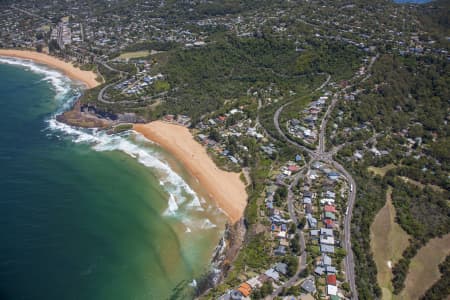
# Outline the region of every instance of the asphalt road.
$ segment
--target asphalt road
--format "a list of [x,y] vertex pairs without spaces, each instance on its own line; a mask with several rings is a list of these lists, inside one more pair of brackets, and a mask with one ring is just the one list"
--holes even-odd
[[[288,281],[276,289],[268,299],[273,299],[277,296],[282,292],[283,288],[288,288],[295,284],[299,278],[300,273],[306,269],[307,265],[307,253],[305,250],[306,246],[303,231],[298,228],[297,227],[296,232],[299,236],[300,251],[301,255],[298,258],[298,266],[295,275],[291,277]],[[293,180],[288,187],[288,193],[287,200],[290,217],[294,224],[298,224],[297,216],[295,210],[294,204],[295,196],[291,189],[298,184],[299,179],[303,176],[303,172],[305,169],[309,169],[310,164],[308,163],[307,165],[303,166],[295,176]]]
[[285,134],[281,129],[279,123],[279,117],[282,111],[285,107],[291,103],[292,102],[288,102],[280,107],[281,108],[278,108],[274,115],[273,121],[277,131],[282,138],[289,143],[306,152],[313,157],[315,157],[315,152],[312,150],[292,140],[288,137]]
[[[333,156],[340,148],[338,147],[329,152],[326,152],[325,136],[327,124],[331,114],[338,101],[339,97],[338,93],[334,93],[330,106],[329,106],[321,122],[319,130],[319,144],[318,149],[314,151],[290,139],[281,129],[279,123],[279,116],[283,110],[290,102],[283,105],[274,113],[274,124],[280,136],[286,141],[309,154],[311,158],[309,165],[314,161],[321,161],[332,166],[346,178],[350,186],[350,190],[348,198],[346,213],[344,217],[344,248],[347,254],[344,260],[344,267],[347,280],[349,283],[352,295],[352,299],[358,299],[357,290],[355,280],[353,252],[351,246],[351,224],[352,212],[356,197],[356,184],[353,178],[341,164],[334,160]],[[280,293],[283,287],[289,287],[298,280],[299,271],[287,282],[272,294],[272,298]],[[290,215],[293,210],[293,198],[288,196],[288,207]],[[302,254],[305,258],[301,263],[306,263],[306,252],[305,250]],[[297,179],[297,176],[294,181],[297,183],[301,173],[300,171]],[[369,67],[373,64],[374,60],[373,58]],[[330,82],[328,77],[326,83]],[[302,267],[300,263],[298,268]],[[346,89],[351,88],[349,85]],[[291,192],[290,187],[288,192]],[[295,219],[291,217],[292,220],[297,220]]]

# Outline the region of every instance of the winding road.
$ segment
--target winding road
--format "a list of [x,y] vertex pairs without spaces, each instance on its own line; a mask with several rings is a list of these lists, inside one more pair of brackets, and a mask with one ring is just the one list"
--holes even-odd
[[[290,278],[287,282],[277,288],[271,295],[271,299],[273,299],[280,294],[283,290],[288,288],[294,285],[298,280],[301,273],[306,269],[307,265],[307,258],[306,245],[303,231],[296,227],[296,233],[299,237],[300,251],[300,256],[298,256],[298,266],[295,275]],[[309,164],[304,165],[295,176],[293,180],[288,187],[288,194],[287,199],[289,215],[294,224],[298,224],[297,216],[295,210],[294,203],[295,197],[292,188],[296,186],[298,182],[303,175],[303,171],[309,169],[311,163],[307,163]]]
[[[358,299],[358,296],[355,281],[353,252],[351,246],[351,224],[352,212],[356,197],[356,184],[353,178],[342,165],[333,159],[334,150],[330,153],[325,152],[325,136],[326,126],[332,111],[334,108],[338,100],[338,96],[336,93],[333,97],[332,102],[328,108],[321,123],[319,138],[319,146],[316,152],[290,139],[280,128],[278,119],[284,107],[291,103],[288,103],[280,107],[276,112],[274,116],[274,124],[279,134],[289,143],[310,154],[311,159],[307,166],[309,167],[310,164],[315,161],[322,161],[327,164],[331,165],[346,178],[350,186],[350,192],[348,196],[347,212],[344,218],[344,248],[347,254],[344,260],[344,266],[346,277],[349,283],[352,295],[352,299]],[[293,208],[293,197],[289,194],[292,193],[291,189],[299,180],[301,173],[300,171],[289,187],[288,201],[288,206],[289,212],[293,221],[298,220],[292,217],[292,214],[296,215]],[[298,278],[300,271],[286,283],[283,287],[291,286]],[[304,250],[301,256],[305,256],[305,260],[301,259],[302,262],[306,262],[306,253]],[[303,239],[303,232],[301,236]]]

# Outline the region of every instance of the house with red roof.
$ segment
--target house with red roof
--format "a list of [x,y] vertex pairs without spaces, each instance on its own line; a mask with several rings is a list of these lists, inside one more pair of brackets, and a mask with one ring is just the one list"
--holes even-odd
[[334,205],[325,205],[324,207],[324,211],[326,212],[330,212],[335,213],[336,211],[336,209]]
[[244,297],[248,297],[251,293],[252,292],[252,288],[247,282],[243,282],[245,283],[242,283],[238,289],[238,290]]
[[292,172],[297,172],[300,168],[296,165],[290,165],[289,167],[288,165],[288,170]]
[[170,114],[169,114],[167,115],[166,115],[163,117],[164,121],[169,122],[173,122],[174,120],[174,115]]
[[326,227],[326,228],[330,228],[330,229],[334,228],[335,224],[333,220],[330,219],[326,219],[325,218],[324,223]]
[[335,274],[330,274],[332,275],[327,275],[327,283],[328,285],[332,285],[336,286],[337,281],[336,276]]

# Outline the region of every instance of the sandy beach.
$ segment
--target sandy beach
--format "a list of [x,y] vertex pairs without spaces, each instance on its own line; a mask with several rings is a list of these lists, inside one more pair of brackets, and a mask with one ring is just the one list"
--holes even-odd
[[157,143],[176,157],[193,176],[197,178],[202,187],[207,191],[215,202],[227,215],[230,221],[234,223],[242,217],[247,203],[247,195],[244,183],[241,181],[239,173],[227,172],[219,169],[208,155],[205,148],[195,140],[187,128],[180,126],[160,121],[157,121],[146,124],[138,124],[134,125],[133,129],[142,134],[147,138]]
[[14,50],[0,49],[0,56],[12,57],[32,60],[38,63],[41,63],[47,65],[52,68],[56,69],[62,72],[69,77],[75,80],[80,81],[87,85],[88,88],[92,88],[98,86],[100,83],[96,79],[97,75],[91,71],[84,71],[79,69],[75,67],[70,63],[65,62],[55,57],[42,53],[32,51],[24,50]]

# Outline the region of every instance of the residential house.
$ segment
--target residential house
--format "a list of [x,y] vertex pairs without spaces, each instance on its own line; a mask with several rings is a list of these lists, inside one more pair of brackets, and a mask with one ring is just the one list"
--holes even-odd
[[337,281],[336,276],[335,274],[329,274],[331,275],[327,275],[326,280],[326,281],[328,285],[332,285],[336,286]]
[[281,231],[277,234],[277,238],[281,239],[285,239],[287,235],[287,232],[285,231]]
[[286,239],[280,239],[279,241],[279,245],[286,247],[289,247],[290,244],[288,240]]
[[333,230],[324,228],[321,228],[320,231],[320,235],[323,236],[332,236],[334,235]]
[[318,223],[317,219],[312,216],[311,214],[307,214],[306,216],[308,223],[309,227],[312,228],[317,228]]
[[320,247],[321,254],[322,253],[334,253],[334,246],[332,245],[321,244]]
[[264,273],[264,274],[270,278],[271,278],[276,281],[279,281],[279,273],[272,268],[268,270]]
[[317,171],[315,170],[311,170],[307,173],[309,173],[308,176],[311,180],[316,180],[318,177]]
[[318,276],[322,276],[325,272],[325,269],[321,266],[317,266],[314,270],[315,274],[320,275]]
[[313,207],[311,203],[307,204],[305,204],[304,209],[305,209],[305,213],[310,214],[314,213],[313,212]]
[[286,255],[286,247],[281,245],[277,247],[274,252],[275,254],[275,255],[279,256],[283,256]]
[[[328,198],[335,199],[336,197],[336,193],[329,190],[327,190],[324,195],[324,198]],[[333,187],[329,186],[331,187],[326,188],[329,189],[333,189]]]
[[262,282],[260,281],[258,277],[253,277],[255,278],[252,278],[248,280],[247,279],[247,283],[252,287],[252,289],[260,288],[262,286]]
[[330,205],[326,204],[324,207],[324,211],[327,212],[335,213],[336,211],[336,209],[334,205]]
[[326,236],[322,235],[320,238],[320,244],[323,245],[321,244],[330,245],[334,245],[334,237],[332,236]]
[[330,219],[334,221],[336,220],[336,217],[334,213],[330,212],[325,212],[324,215],[325,219]]
[[[313,198],[313,193],[309,191],[304,190],[306,191],[303,192],[303,196],[306,197]],[[305,187],[307,187],[306,184]]]
[[279,263],[275,265],[274,269],[278,272],[284,275],[286,275],[288,271],[288,267],[287,264],[283,263]]
[[320,200],[320,204],[322,205],[326,205],[326,204],[330,205],[334,205],[335,201],[333,198],[324,198]]
[[335,226],[335,222],[331,219],[326,219],[325,218],[324,223],[327,229],[333,229]]
[[252,292],[252,288],[247,282],[243,282],[245,283],[242,283],[238,289],[238,290],[244,297],[248,297],[251,293]]
[[310,233],[310,235],[312,239],[317,239],[318,241],[319,237],[319,230],[311,230]]
[[303,204],[307,205],[307,204],[311,205],[312,203],[312,199],[309,197],[303,197]]
[[289,171],[293,173],[297,172],[300,168],[298,167],[300,166],[294,165],[289,165],[288,168]]
[[337,295],[338,292],[338,288],[334,285],[327,285],[327,295],[334,296],[332,295]]
[[327,266],[331,266],[332,261],[331,257],[327,256],[329,255],[323,254],[322,255],[322,265],[326,267]]
[[331,172],[327,174],[327,177],[331,180],[335,181],[340,178],[339,177],[340,175],[338,173],[334,172]]
[[301,288],[308,293],[312,294],[316,293],[316,288],[314,278],[313,276],[310,276],[304,280],[301,285]]

